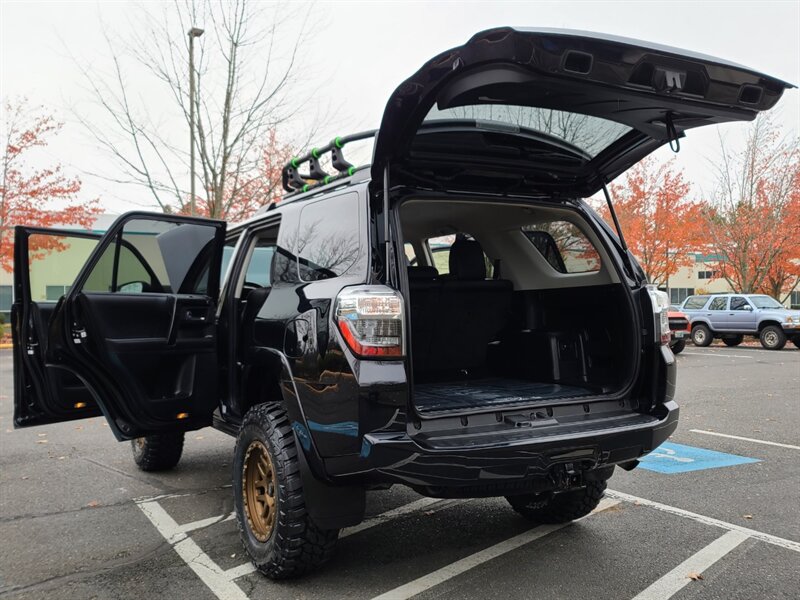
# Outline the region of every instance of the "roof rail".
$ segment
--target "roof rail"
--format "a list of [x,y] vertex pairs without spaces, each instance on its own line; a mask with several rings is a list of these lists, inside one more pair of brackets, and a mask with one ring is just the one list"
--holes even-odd
[[[282,168],[282,185],[284,190],[290,193],[305,192],[313,188],[324,185],[351,176],[357,171],[368,167],[370,165],[364,165],[357,167],[345,160],[342,150],[347,143],[370,138],[376,136],[377,130],[370,130],[346,136],[337,136],[328,144],[320,148],[314,148],[308,153],[302,156],[293,158]],[[319,161],[323,154],[331,152],[331,164],[338,171],[338,175],[330,175],[321,168]],[[308,174],[300,173],[299,169],[304,163],[308,163]]]

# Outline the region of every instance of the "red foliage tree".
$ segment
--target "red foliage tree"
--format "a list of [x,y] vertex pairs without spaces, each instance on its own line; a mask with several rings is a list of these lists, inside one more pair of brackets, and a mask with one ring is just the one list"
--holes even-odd
[[[673,161],[660,164],[651,156],[633,167],[626,175],[624,182],[612,185],[610,190],[616,212],[626,240],[632,253],[637,257],[649,282],[664,285],[681,267],[691,265],[693,258],[691,252],[697,248],[701,240],[701,206],[688,198],[690,186],[684,179],[682,171],[676,170]],[[611,222],[607,207],[603,206],[599,212],[607,221]]]
[[[13,266],[13,226],[20,225],[44,227],[63,226],[77,226],[89,228],[100,209],[97,199],[87,202],[76,199],[82,185],[79,179],[65,176],[60,165],[43,168],[33,168],[26,163],[32,149],[46,146],[49,138],[57,133],[62,125],[51,116],[41,111],[32,112],[24,100],[15,104],[5,101],[6,135],[0,186],[0,267],[11,273]],[[30,249],[30,257],[34,260],[52,251],[63,249],[63,243],[54,239],[36,241]]]
[[766,273],[764,282],[760,285],[758,291],[765,293],[783,302],[787,300],[791,293],[800,287],[800,167],[795,172],[794,183],[784,211],[784,216],[781,226],[787,230],[788,236],[774,260]]
[[798,266],[795,261],[800,259],[800,151],[797,139],[783,139],[777,126],[767,117],[759,117],[752,125],[743,150],[723,145],[722,160],[718,166],[718,185],[714,196],[705,213],[709,236],[716,254],[720,256],[719,264],[715,266],[735,291],[745,293],[763,291],[776,297],[797,284]]

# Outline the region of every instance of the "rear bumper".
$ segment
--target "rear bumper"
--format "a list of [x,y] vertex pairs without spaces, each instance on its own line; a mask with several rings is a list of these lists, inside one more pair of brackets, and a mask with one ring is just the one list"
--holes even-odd
[[[519,491],[553,489],[575,485],[581,477],[618,464],[630,463],[652,451],[669,437],[677,428],[679,408],[672,399],[655,409],[652,415],[633,413],[578,423],[558,431],[517,431],[483,439],[466,436],[454,436],[444,440],[434,438],[412,437],[405,433],[373,433],[365,436],[363,450],[359,459],[362,481],[406,484],[432,496],[462,495],[467,496],[507,495]],[[326,471],[335,480],[342,476],[350,480],[354,472],[352,459],[340,457],[325,460]]]

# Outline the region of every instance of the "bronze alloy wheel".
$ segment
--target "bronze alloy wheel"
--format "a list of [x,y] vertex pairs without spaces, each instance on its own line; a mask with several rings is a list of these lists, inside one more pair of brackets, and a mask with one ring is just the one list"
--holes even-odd
[[276,513],[277,484],[275,470],[268,450],[265,444],[257,439],[250,443],[244,458],[242,477],[242,497],[244,501],[244,510],[251,532],[261,542],[267,542],[274,528]]

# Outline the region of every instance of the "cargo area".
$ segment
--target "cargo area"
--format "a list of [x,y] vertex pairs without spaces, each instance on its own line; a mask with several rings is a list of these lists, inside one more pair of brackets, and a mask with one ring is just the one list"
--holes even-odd
[[[522,405],[537,406],[595,398],[620,391],[631,377],[635,339],[631,305],[592,229],[560,209],[449,202],[417,202],[401,211],[406,246],[414,407],[420,414],[492,409]],[[482,218],[489,209],[494,211],[493,219]]]

